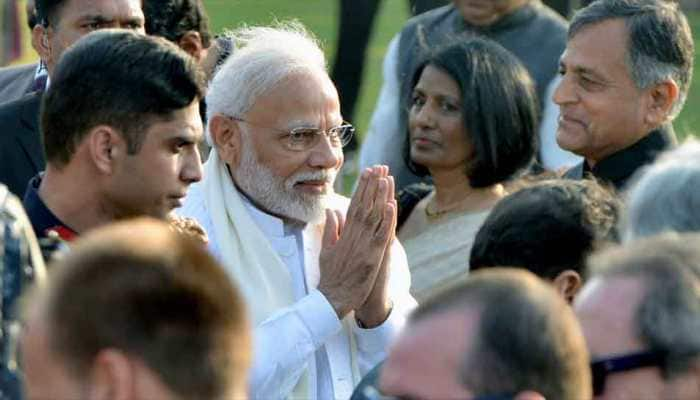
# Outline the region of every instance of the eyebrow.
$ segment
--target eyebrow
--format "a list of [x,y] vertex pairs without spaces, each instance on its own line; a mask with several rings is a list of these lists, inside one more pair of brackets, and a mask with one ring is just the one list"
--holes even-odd
[[80,20],[82,22],[87,22],[87,21],[91,22],[106,23],[110,23],[114,21],[114,18],[108,18],[102,15],[92,15],[88,14],[81,17]]
[[[89,22],[93,22],[105,24],[109,24],[113,23],[119,19],[114,17],[110,18],[106,17],[100,14],[88,14],[83,16],[79,19],[82,23]],[[131,23],[142,23],[144,22],[143,18],[137,17],[131,17],[123,21]]]
[[577,65],[578,66],[568,67],[564,62],[562,58],[559,63],[559,67],[564,69],[569,70],[579,75],[584,74],[593,76],[596,79],[604,82],[608,81],[604,76],[597,71],[588,67]]
[[[460,104],[462,100],[461,97],[456,97],[450,94],[440,93],[432,93],[431,95],[438,99],[442,101],[446,100]],[[414,94],[427,95],[426,89],[420,88],[417,86],[415,86],[413,92],[414,90]]]

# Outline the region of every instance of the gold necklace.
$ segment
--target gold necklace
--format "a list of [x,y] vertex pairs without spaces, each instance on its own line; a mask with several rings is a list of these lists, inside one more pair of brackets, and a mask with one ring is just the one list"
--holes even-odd
[[461,200],[452,206],[442,210],[435,211],[431,211],[430,208],[431,204],[434,204],[434,191],[431,198],[428,201],[424,209],[425,215],[431,219],[435,219],[452,212],[460,210],[464,205],[467,201],[475,193],[470,193]]

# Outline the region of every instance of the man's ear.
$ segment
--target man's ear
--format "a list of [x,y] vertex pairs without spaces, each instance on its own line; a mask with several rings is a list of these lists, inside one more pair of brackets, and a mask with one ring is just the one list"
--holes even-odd
[[200,34],[197,31],[188,31],[178,40],[177,45],[186,52],[194,58],[199,63],[205,54]]
[[232,167],[237,166],[240,160],[241,148],[241,135],[243,134],[238,123],[230,118],[220,114],[216,114],[209,120],[208,125],[214,146],[219,155],[222,160]]
[[572,303],[575,296],[582,286],[582,280],[580,276],[575,270],[567,269],[558,274],[553,281],[554,288],[568,303]]
[[655,128],[666,122],[679,95],[679,86],[672,80],[668,79],[655,85],[648,89],[649,103],[645,115],[645,124],[647,124],[650,130]]
[[49,61],[51,57],[51,47],[49,42],[48,33],[49,27],[44,27],[41,23],[37,23],[32,30],[32,47],[36,50],[40,57],[45,63]]
[[89,390],[89,398],[96,400],[125,400],[132,399],[135,394],[131,392],[134,387],[135,378],[132,364],[127,355],[116,349],[111,349],[107,348],[100,351],[95,358],[91,372]]
[[104,125],[100,125],[93,128],[89,131],[85,140],[87,144],[90,156],[96,168],[103,174],[110,175],[114,172],[115,162],[126,155],[127,151],[126,142],[122,137],[114,128]]

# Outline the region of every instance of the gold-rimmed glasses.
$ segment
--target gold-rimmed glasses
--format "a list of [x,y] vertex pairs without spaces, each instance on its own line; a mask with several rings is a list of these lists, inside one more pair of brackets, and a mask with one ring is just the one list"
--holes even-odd
[[281,138],[282,143],[291,151],[305,151],[315,147],[321,136],[324,135],[328,137],[330,144],[334,147],[343,147],[349,143],[355,131],[353,125],[345,121],[340,125],[331,128],[326,131],[313,127],[297,127],[290,130],[286,130],[257,124],[241,118],[232,116],[228,116],[228,118],[254,126],[265,129],[269,129],[284,134]]

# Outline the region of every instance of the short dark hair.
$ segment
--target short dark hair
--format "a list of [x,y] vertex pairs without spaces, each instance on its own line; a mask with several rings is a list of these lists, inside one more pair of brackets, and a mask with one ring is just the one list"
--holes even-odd
[[30,9],[29,6],[30,3],[27,3],[27,7],[26,11],[27,15],[27,24],[30,30],[32,30],[37,23],[39,22],[37,14],[36,5],[34,4]]
[[623,19],[629,32],[626,60],[629,73],[638,88],[645,89],[666,79],[671,79],[676,82],[679,88],[679,95],[673,107],[672,115],[677,115],[685,102],[692,78],[694,55],[694,43],[688,22],[676,1],[660,0],[598,0],[579,10],[574,16],[570,25],[568,34],[569,40],[586,27],[611,19]]
[[174,392],[182,398],[201,399],[228,398],[233,390],[245,394],[247,369],[250,359],[250,330],[243,299],[223,269],[199,242],[172,230],[165,223],[145,218],[115,224],[96,230],[80,240],[71,251],[54,266],[48,290],[38,294],[40,315],[49,333],[49,346],[66,365],[71,376],[80,379],[88,375],[99,352],[105,349],[116,349],[140,359]]
[[[507,180],[533,160],[537,145],[537,129],[539,118],[537,98],[533,82],[528,72],[518,59],[499,44],[485,38],[472,38],[465,40],[455,41],[431,54],[420,64],[412,78],[411,88],[415,88],[425,67],[429,65],[437,67],[448,74],[458,84],[462,98],[462,112],[468,139],[474,147],[474,156],[467,166],[466,174],[472,187],[485,187]],[[403,145],[404,159],[410,170],[420,176],[426,176],[430,172],[423,166],[411,161],[408,131]],[[411,106],[412,92],[403,102],[407,107]]]
[[465,387],[474,392],[484,396],[532,390],[539,392],[546,398],[568,400],[591,398],[591,381],[588,354],[583,336],[572,310],[552,288],[527,271],[508,268],[495,268],[470,274],[465,280],[421,304],[411,317],[413,322],[440,313],[473,308],[479,311],[478,330],[463,363],[460,374]]
[[144,0],[143,9],[145,16],[145,30],[147,34],[163,37],[173,42],[177,42],[187,31],[194,31],[199,33],[204,48],[210,47],[211,35],[209,24],[209,19],[201,0]]
[[91,128],[100,125],[112,126],[123,134],[130,154],[138,153],[148,127],[155,122],[169,120],[173,112],[183,109],[203,97],[205,77],[196,61],[173,44],[162,38],[150,37],[123,30],[102,30],[86,35],[63,54],[57,66],[48,91],[43,97],[41,112],[41,128],[46,161],[59,167],[69,162],[77,147]]
[[657,352],[665,356],[661,367],[664,379],[669,379],[680,373],[687,372],[700,356],[700,337],[697,330],[700,325],[700,297],[697,290],[700,285],[700,236],[696,233],[678,234],[669,232],[608,249],[592,256],[589,262],[593,277],[605,279],[642,279],[645,288],[645,292],[636,309],[634,317],[634,330],[643,344],[651,351]]
[[35,5],[37,22],[41,24],[45,27],[47,27],[50,25],[57,25],[57,22],[55,18],[65,4],[67,0],[36,0]]
[[541,181],[507,196],[497,203],[477,233],[471,251],[469,263],[471,271],[487,267],[507,266],[522,267],[543,278],[552,279],[565,270],[571,269],[584,276],[586,257],[603,241],[618,242],[618,236],[616,228],[621,210],[621,202],[614,193],[592,180],[575,181],[559,179]]

